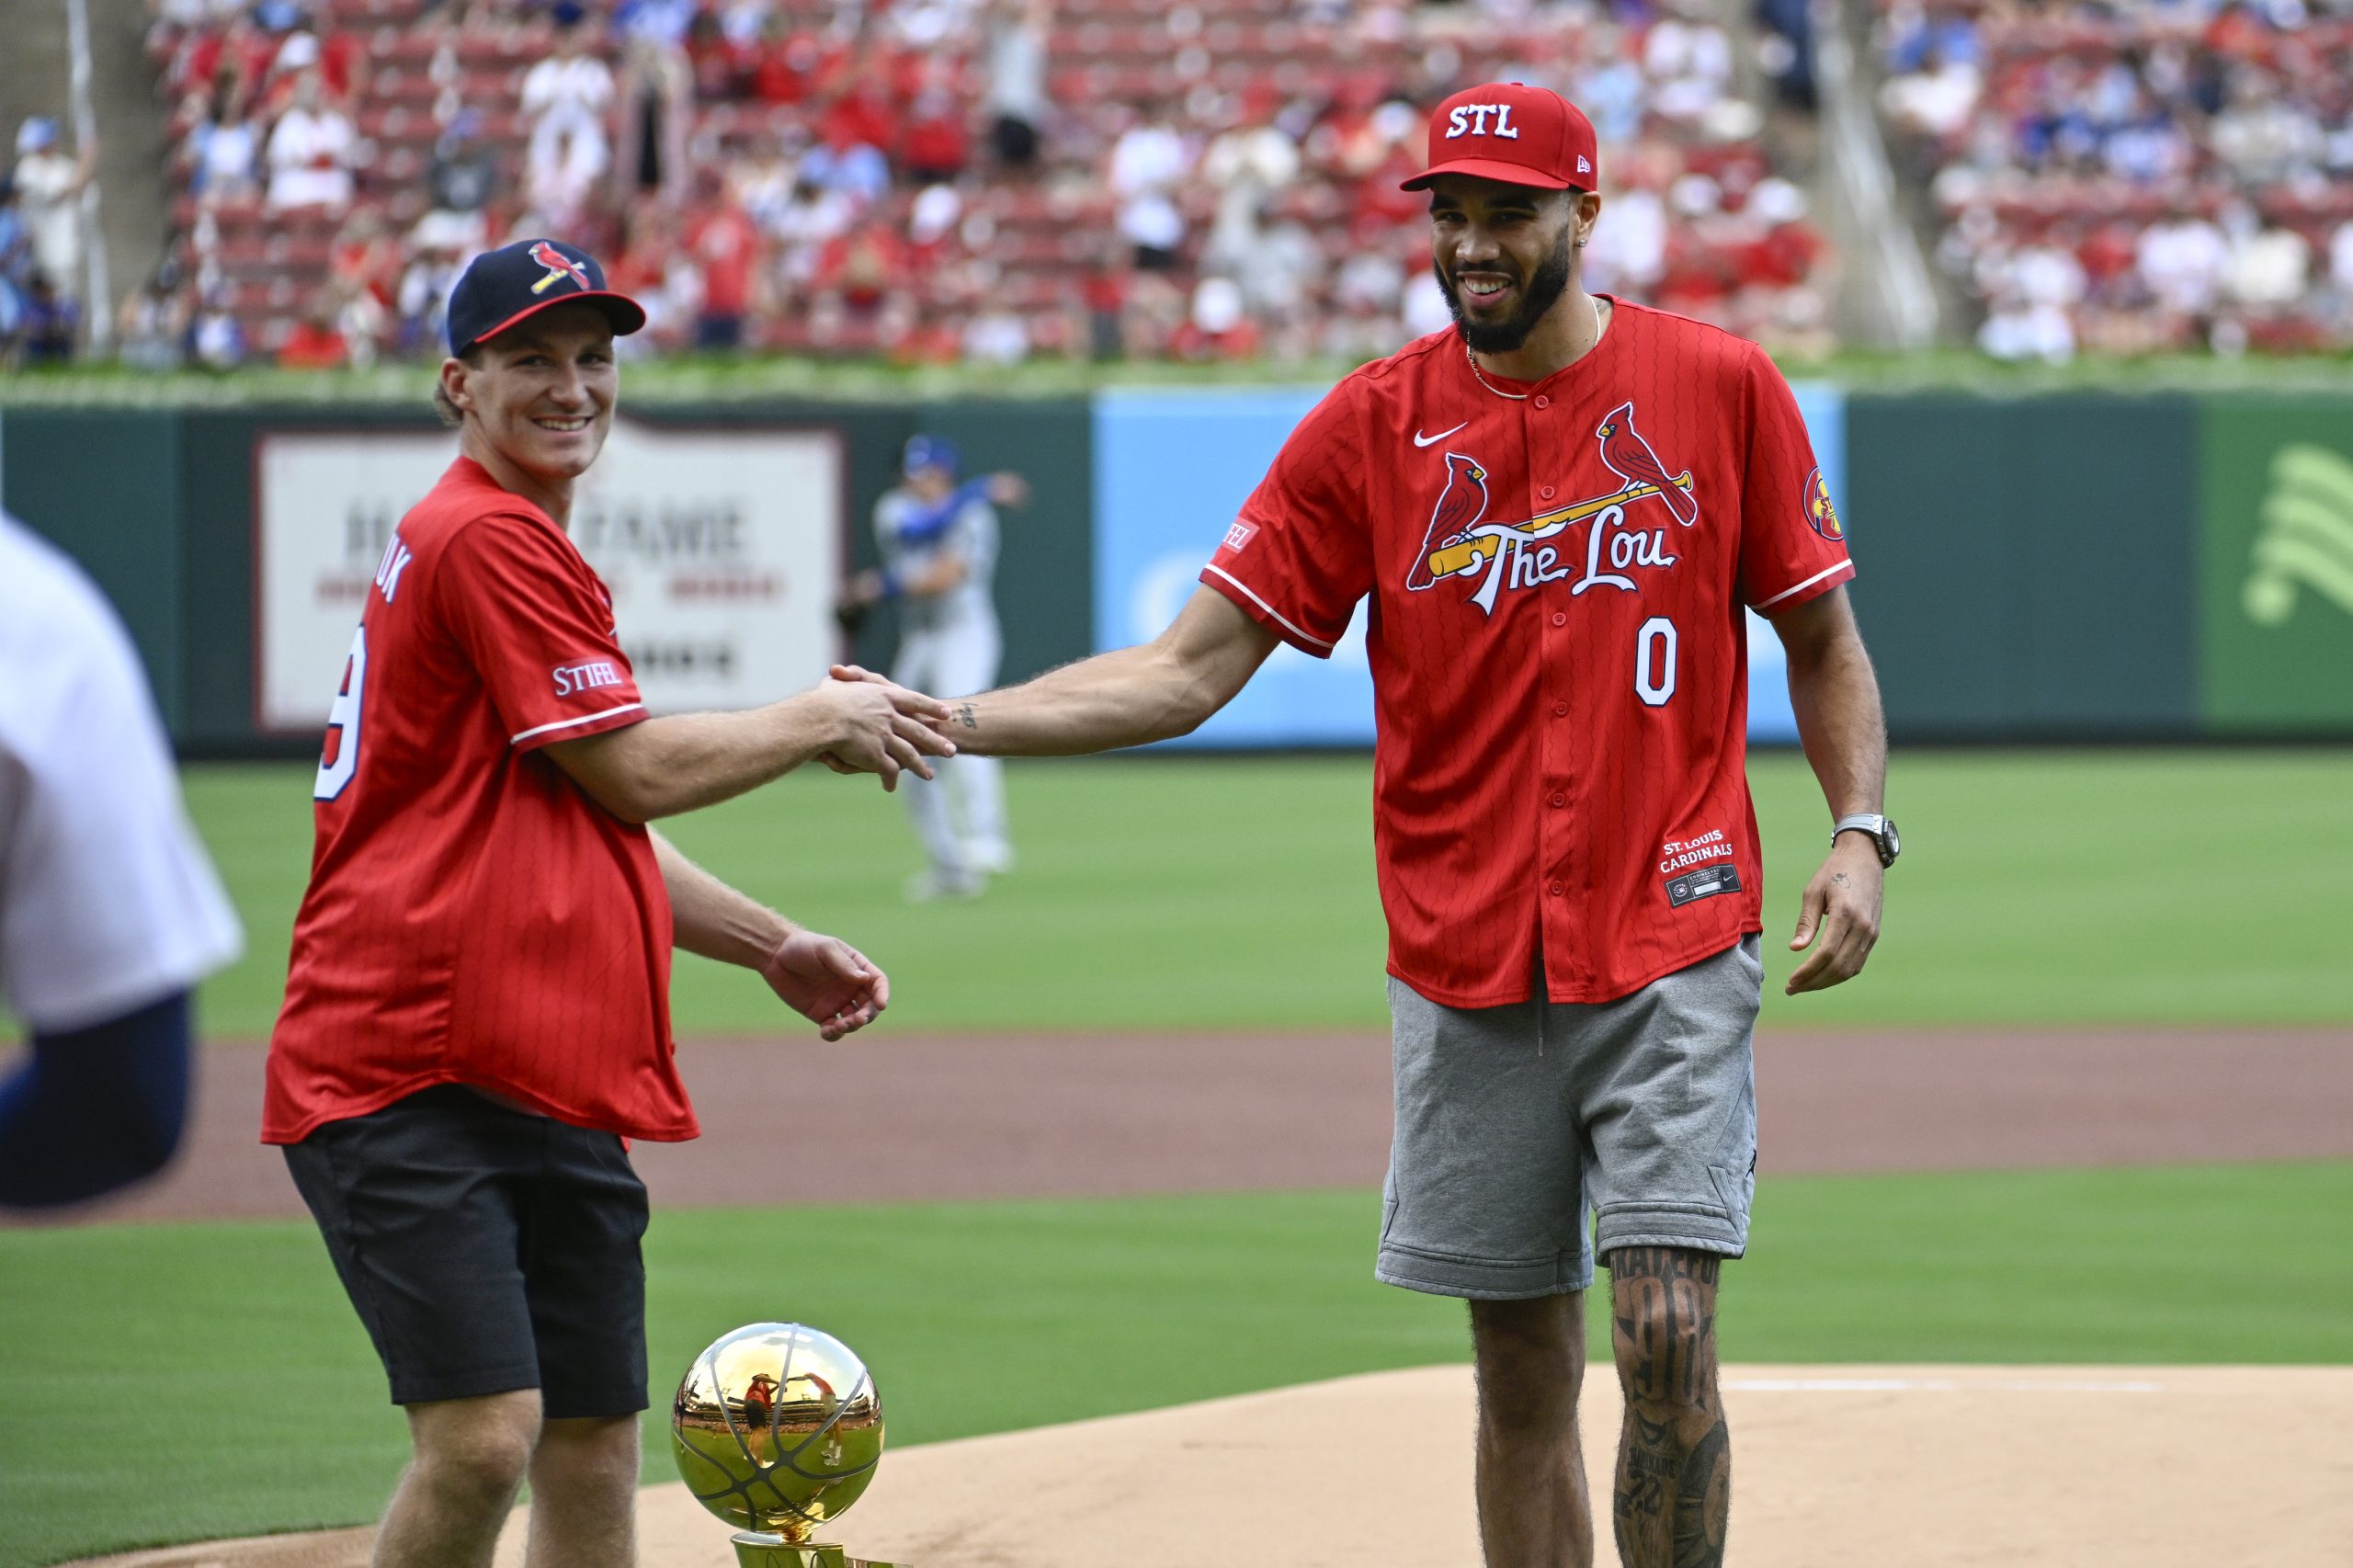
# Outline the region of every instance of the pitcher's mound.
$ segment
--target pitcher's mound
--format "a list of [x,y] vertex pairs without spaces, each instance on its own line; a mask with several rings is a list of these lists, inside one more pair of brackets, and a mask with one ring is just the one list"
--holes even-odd
[[[1745,1367],[1727,1369],[1722,1381],[1735,1444],[1731,1560],[1744,1568],[2345,1568],[2353,1541],[2353,1450],[2334,1437],[2353,1428],[2353,1368]],[[929,1568],[1199,1568],[1206,1562],[1247,1562],[1255,1568],[1354,1568],[1391,1562],[1476,1565],[1471,1467],[1473,1393],[1467,1367],[1452,1366],[1373,1375],[1047,1428],[891,1451],[870,1494],[830,1532],[854,1553]],[[643,1568],[729,1568],[728,1531],[675,1484],[647,1489],[640,1516]],[[364,1568],[365,1532],[338,1532],[301,1550],[285,1540],[185,1549],[113,1560],[118,1568]],[[1583,1424],[1605,1562],[1610,1562],[1608,1496],[1620,1403],[1606,1367],[1587,1381]],[[499,1568],[520,1568],[522,1535],[508,1529]]]

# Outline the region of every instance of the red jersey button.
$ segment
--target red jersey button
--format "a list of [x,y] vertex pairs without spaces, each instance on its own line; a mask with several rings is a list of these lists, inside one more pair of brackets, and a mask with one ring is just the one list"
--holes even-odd
[[1551,618],[1552,624],[1555,627],[1565,626],[1566,617],[1564,612],[1555,611]]
[[1556,792],[1550,797],[1550,804],[1556,809],[1565,806],[1565,797],[1564,793]]
[[1548,484],[1540,487],[1539,493],[1540,498],[1550,501],[1556,494],[1555,487]]
[[1554,717],[1567,717],[1569,710],[1569,706],[1564,702],[1556,702],[1553,709]]
[[1564,892],[1564,886],[1560,881],[1554,881],[1550,884],[1549,891],[1552,896],[1562,896]]
[[1538,394],[1533,400],[1534,406],[1540,410],[1548,408],[1550,403],[1549,396],[1542,394]]

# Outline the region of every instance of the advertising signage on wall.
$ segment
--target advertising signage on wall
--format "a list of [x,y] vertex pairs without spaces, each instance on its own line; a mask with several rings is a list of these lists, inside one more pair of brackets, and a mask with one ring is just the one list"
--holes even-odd
[[[620,638],[654,712],[745,707],[774,699],[822,678],[839,644],[829,607],[842,571],[844,528],[843,456],[832,432],[798,430],[672,430],[617,419],[599,461],[579,483],[570,535],[611,590]],[[351,430],[263,433],[256,440],[257,720],[264,731],[313,730],[324,722],[364,599],[401,515],[430,488],[456,453],[450,435]]]
[[[1201,568],[1295,426],[1324,394],[1324,388],[1202,391],[1114,391],[1098,395],[1095,411],[1095,633],[1097,651],[1147,642],[1168,625],[1196,587]],[[1193,735],[1170,744],[1215,747],[1363,746],[1374,741],[1374,708],[1362,604],[1328,659],[1319,660],[1282,643],[1240,695]],[[1753,615],[1747,619],[1751,669],[1750,738],[1767,743],[1795,740],[1781,647],[1767,623]],[[1844,504],[1844,401],[1836,387],[1808,385],[1795,389],[1835,505]]]
[[2314,398],[2211,401],[2202,411],[2200,707],[2208,729],[2220,733],[2342,733],[2353,718],[2353,402]]

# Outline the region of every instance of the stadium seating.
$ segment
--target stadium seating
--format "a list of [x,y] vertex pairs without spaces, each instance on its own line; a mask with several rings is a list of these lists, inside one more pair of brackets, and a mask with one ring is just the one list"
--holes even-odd
[[[1454,4],[1407,10],[1378,0],[901,0],[863,6],[812,0],[627,0],[614,16],[594,6],[579,29],[620,89],[599,119],[616,170],[562,187],[550,152],[535,174],[524,79],[555,47],[554,8],[529,0],[322,0],[306,17],[292,0],[262,0],[249,14],[159,21],[151,45],[178,142],[171,222],[190,288],[264,356],[295,339],[307,358],[334,332],[357,359],[431,350],[440,295],[471,249],[528,232],[561,231],[607,257],[615,283],[646,298],[655,321],[645,345],[1006,362],[1035,353],[1219,358],[1377,355],[1445,319],[1427,274],[1427,224],[1394,180],[1418,165],[1427,106],[1461,83],[1498,75],[1549,83],[1597,106],[1615,213],[1589,259],[1597,283],[1773,340],[1824,347],[1826,253],[1797,186],[1774,176],[1755,111],[1733,92],[1731,43],[1714,25],[1675,7]],[[1034,162],[1007,161],[990,99],[991,36],[1024,25],[1024,4],[1038,5],[1047,60]],[[272,151],[311,72],[349,124],[348,150],[317,152],[279,187]],[[479,220],[429,214],[436,164],[459,130],[485,162],[490,193]],[[837,159],[844,199],[794,202],[794,173],[859,140],[880,145],[880,173]],[[350,200],[290,206],[290,186],[333,179],[338,161],[350,166]],[[669,136],[645,128],[631,105],[666,88],[678,110]],[[336,142],[333,128],[296,139],[294,153]]]
[[2007,358],[2192,348],[2299,350],[2353,345],[2353,6],[2341,0],[2263,0],[2263,4],[1990,5],[1972,0],[1881,0],[1881,41],[1889,77],[1881,101],[1891,137],[1926,187],[1942,225],[1937,258],[1984,313],[1981,346]]

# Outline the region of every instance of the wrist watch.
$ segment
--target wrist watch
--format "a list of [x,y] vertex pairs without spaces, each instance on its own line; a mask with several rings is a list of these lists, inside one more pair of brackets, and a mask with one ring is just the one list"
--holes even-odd
[[1833,825],[1832,841],[1834,845],[1840,835],[1848,831],[1860,831],[1871,836],[1882,868],[1893,866],[1900,852],[1900,839],[1895,824],[1886,815],[1867,813],[1840,817]]

